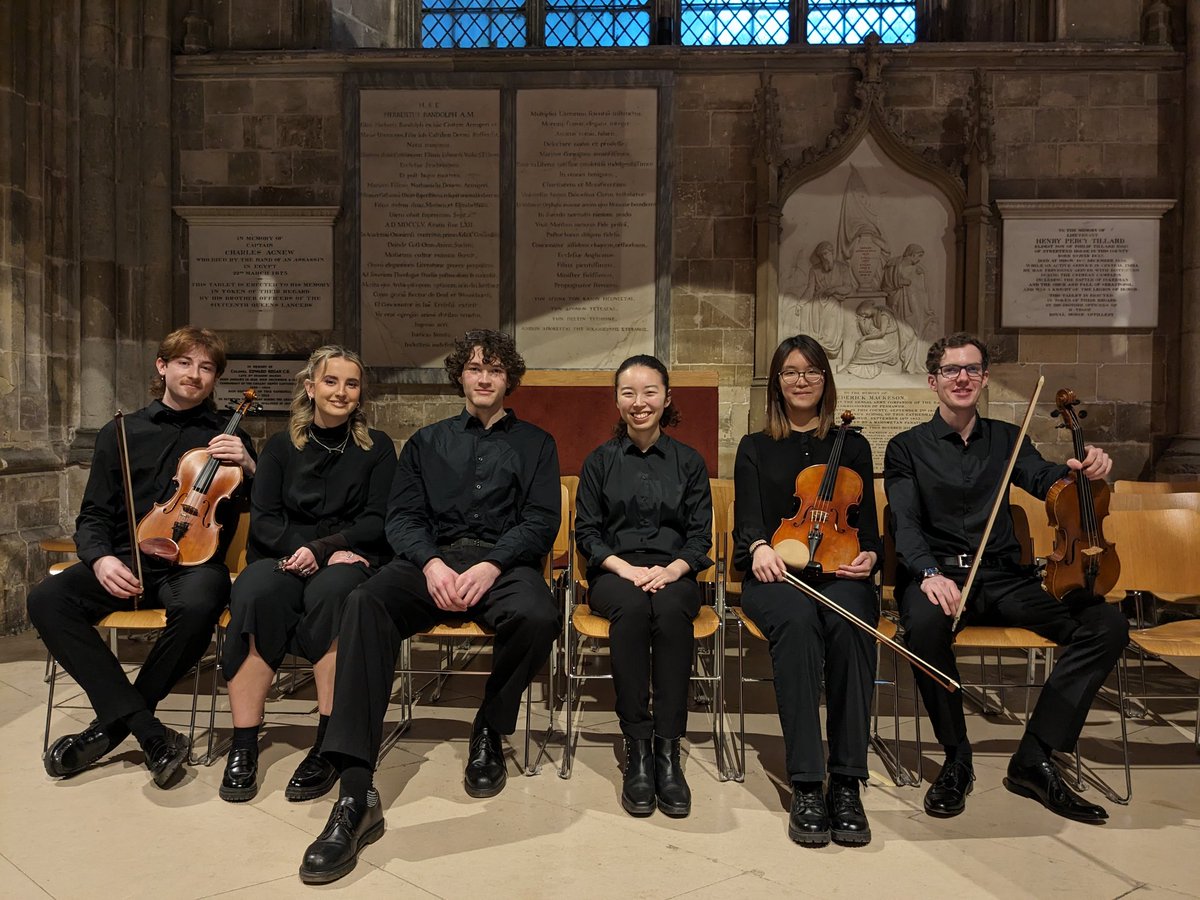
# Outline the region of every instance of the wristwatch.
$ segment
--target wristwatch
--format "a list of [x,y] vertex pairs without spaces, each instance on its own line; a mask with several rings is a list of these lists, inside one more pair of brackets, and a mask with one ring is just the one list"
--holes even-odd
[[922,581],[931,577],[942,575],[940,568],[935,566],[926,568],[922,572]]

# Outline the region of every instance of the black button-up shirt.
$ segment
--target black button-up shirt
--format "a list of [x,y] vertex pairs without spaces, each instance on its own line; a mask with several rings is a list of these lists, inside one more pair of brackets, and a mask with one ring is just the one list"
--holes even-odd
[[[174,478],[180,457],[189,450],[205,447],[212,437],[223,432],[228,418],[203,405],[184,411],[177,411],[156,400],[145,407],[124,417],[131,472],[135,519],[139,521],[157,503],[166,502],[175,491]],[[115,555],[127,562],[131,549],[115,422],[108,422],[98,433],[90,472],[76,524],[75,542],[79,559],[90,567],[103,556]],[[231,502],[218,505],[218,518],[223,525],[221,546],[217,558],[223,558],[224,549],[236,529],[237,511]],[[251,457],[255,456],[251,439],[239,429],[238,433]]]
[[557,450],[552,436],[536,426],[518,419],[511,410],[489,429],[465,410],[457,416],[422,428],[402,447],[389,500],[386,533],[397,556],[421,567],[458,540],[471,539],[496,545],[481,558],[506,570],[515,565],[539,566],[551,549],[560,521],[560,488]]
[[644,453],[626,436],[605,442],[590,453],[582,467],[576,503],[576,542],[589,561],[589,569],[596,572],[607,557],[649,552],[661,556],[663,565],[680,558],[697,574],[713,565],[706,552],[711,548],[712,501],[706,466],[699,452],[663,433]]
[[[894,522],[896,550],[900,563],[918,578],[924,569],[938,565],[938,557],[976,553],[996,494],[1019,430],[1014,424],[978,417],[967,443],[936,411],[930,420],[892,438],[886,450],[884,468],[885,488]],[[1045,461],[1026,436],[1018,455],[1010,481],[1038,498],[1044,498],[1055,481],[1069,473],[1066,466]],[[1005,504],[991,531],[984,555],[1016,565],[1020,563],[1021,549],[1016,536],[1009,507]]]

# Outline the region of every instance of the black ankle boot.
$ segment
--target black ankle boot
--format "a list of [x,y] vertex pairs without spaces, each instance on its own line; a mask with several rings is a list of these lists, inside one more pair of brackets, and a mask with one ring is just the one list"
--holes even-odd
[[680,763],[680,738],[664,738],[655,734],[653,739],[655,788],[658,809],[670,817],[680,818],[689,816],[691,808],[691,794]]
[[860,797],[860,779],[845,775],[831,774],[826,798],[830,824],[830,831],[834,842],[843,845],[864,845],[870,842],[871,836],[869,825]]
[[644,817],[652,814],[656,806],[655,791],[655,766],[650,739],[636,739],[625,737],[625,767],[621,803],[626,812],[635,817]]

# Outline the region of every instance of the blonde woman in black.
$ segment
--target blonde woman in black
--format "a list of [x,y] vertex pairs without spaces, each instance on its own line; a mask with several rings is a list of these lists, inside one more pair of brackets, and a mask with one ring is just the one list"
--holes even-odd
[[389,436],[366,425],[364,367],[356,353],[334,345],[315,350],[297,379],[288,429],[271,437],[264,448],[253,486],[248,566],[235,581],[221,666],[228,681],[235,733],[219,793],[227,802],[249,801],[257,792],[258,733],[272,676],[289,651],[313,662],[320,717],[315,743],[292,776],[284,793],[289,801],[319,798],[337,782],[337,772],[319,753],[332,704],[337,638],[344,598],[392,556],[383,526],[397,456]]
[[648,816],[657,808],[670,817],[689,815],[692,797],[680,764],[680,742],[687,725],[686,701],[693,651],[693,622],[702,601],[696,575],[710,566],[712,503],[706,466],[698,451],[667,436],[662,429],[679,419],[671,401],[668,370],[656,357],[642,355],[625,360],[615,374],[616,404],[621,417],[614,437],[594,450],[583,464],[577,498],[576,540],[588,563],[589,603],[594,612],[611,620],[610,651],[617,713],[625,740],[626,765],[621,800],[624,809],[633,816]]
[[[788,569],[770,542],[782,519],[794,516],[799,502],[794,497],[796,476],[806,467],[828,462],[835,438],[836,389],[829,361],[818,341],[800,334],[780,343],[769,370],[767,428],[742,438],[735,460],[734,566],[745,572],[743,608],[766,635],[772,656],[775,688],[793,794],[788,835],[799,844],[820,846],[832,839],[839,844],[860,845],[870,842],[870,828],[858,793],[867,776],[868,721],[874,681],[876,652],[875,639],[781,580]],[[878,621],[877,596],[869,579],[882,550],[876,521],[871,450],[861,434],[847,433],[839,464],[860,474],[864,490],[855,520],[861,551],[851,563],[811,582],[830,598],[871,625]],[[828,758],[822,744],[819,708],[822,682],[826,689]]]

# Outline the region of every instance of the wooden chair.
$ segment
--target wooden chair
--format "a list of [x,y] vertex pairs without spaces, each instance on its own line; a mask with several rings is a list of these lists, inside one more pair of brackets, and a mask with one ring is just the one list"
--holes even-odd
[[1168,509],[1179,508],[1200,510],[1200,492],[1181,492],[1147,493],[1128,492],[1111,494],[1109,511],[1118,511],[1148,509]]
[[[466,667],[480,651],[480,641],[492,641],[496,634],[482,623],[456,620],[441,623],[414,635],[402,644],[397,670],[400,681],[399,700],[401,717],[381,743],[379,759],[383,757],[411,727],[416,705],[428,689],[430,702],[439,702],[444,684],[453,675],[489,676],[490,671],[467,671]],[[570,477],[577,487],[578,477],[569,476],[560,480],[560,526],[550,554],[546,557],[544,574],[553,591],[557,589],[555,563],[561,555],[569,555],[569,539],[572,510]],[[525,738],[522,768],[526,775],[536,775],[545,747],[553,733],[553,717],[541,742],[536,759],[531,763],[532,723],[531,711],[532,697],[528,687],[525,696]],[[436,668],[417,668],[413,662],[413,641],[430,641],[437,644],[439,662]],[[557,649],[551,650],[546,691],[547,711],[552,710]],[[414,676],[427,676],[428,680],[420,686],[414,686]]]
[[1149,494],[1184,492],[1200,492],[1200,481],[1193,480],[1187,481],[1146,481],[1118,480],[1113,485],[1114,493],[1138,493]]
[[[564,599],[563,649],[564,657],[563,673],[566,681],[564,704],[565,720],[564,752],[559,774],[562,779],[570,779],[578,736],[574,722],[582,706],[582,684],[595,679],[611,679],[611,674],[586,674],[583,669],[596,654],[587,650],[587,645],[609,640],[610,620],[593,613],[585,601],[587,589],[586,562],[574,541],[572,532],[572,566]],[[702,605],[693,622],[693,633],[697,646],[691,679],[692,684],[711,711],[711,729],[714,741],[719,780],[724,781],[736,778],[736,771],[732,756],[728,751],[724,703],[724,633],[725,621],[724,592],[717,576],[717,565],[697,576],[698,584],[712,588],[714,606]]]
[[[149,633],[166,628],[166,611],[160,607],[136,610],[121,610],[108,614],[96,623],[96,627],[110,629],[112,647],[115,655],[118,632]],[[246,547],[249,530],[249,508],[241,508],[234,534],[224,560],[230,572],[231,581],[245,567]],[[200,660],[194,670],[191,712],[188,734],[190,746],[195,737],[200,671],[207,661],[218,660],[222,625],[219,621],[213,636],[217,643],[217,656]],[[58,669],[56,661],[48,654],[48,696],[43,745],[43,752],[48,749],[51,717],[53,711]],[[55,575],[78,562],[55,563],[50,568],[50,574]],[[195,765],[199,760],[193,752],[188,761]],[[228,610],[220,618],[227,623]],[[210,726],[210,753],[212,739]]]
[[[1191,509],[1114,510],[1105,521],[1105,535],[1118,546],[1122,569],[1116,589],[1140,594],[1152,594],[1160,599],[1179,598],[1193,599],[1200,594],[1200,556],[1196,553],[1200,535],[1200,511]],[[1134,630],[1130,634],[1130,641],[1144,659],[1200,658],[1200,620],[1186,619]],[[1178,695],[1151,694],[1147,692],[1145,669],[1143,664],[1141,693],[1129,693],[1129,698],[1141,701],[1177,699]],[[1193,744],[1200,750],[1200,683],[1198,683],[1197,710]]]

